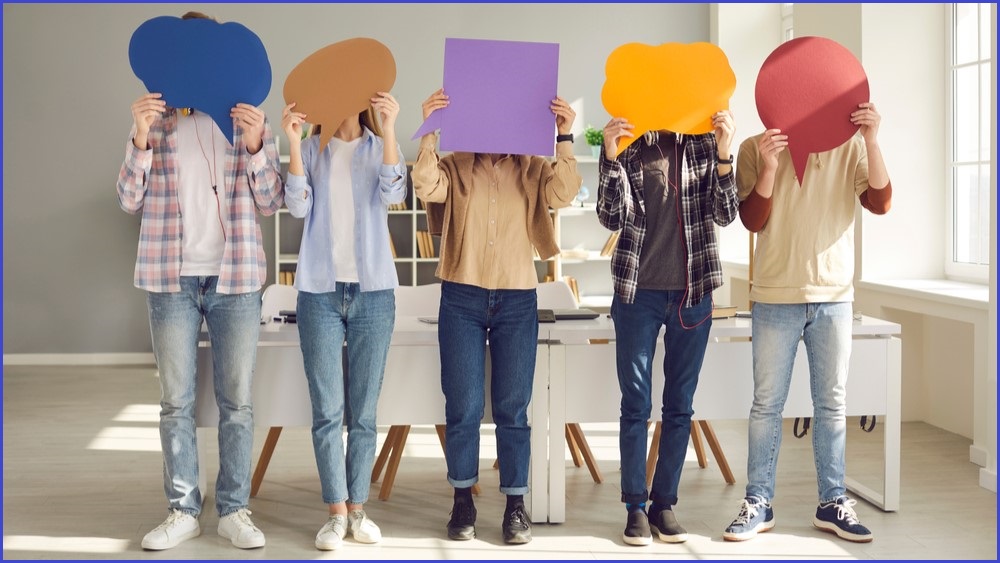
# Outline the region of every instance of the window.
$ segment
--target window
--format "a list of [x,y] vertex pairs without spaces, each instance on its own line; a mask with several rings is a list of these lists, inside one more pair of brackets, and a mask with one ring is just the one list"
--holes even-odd
[[793,13],[794,3],[783,3],[781,7],[781,42],[785,42],[794,38],[793,27]]
[[995,87],[991,79],[992,25],[993,4],[952,4],[950,16],[950,71],[951,83],[949,104],[950,126],[950,184],[948,197],[949,249],[945,270],[948,277],[983,282],[987,280],[990,261],[990,171],[992,110],[995,100]]

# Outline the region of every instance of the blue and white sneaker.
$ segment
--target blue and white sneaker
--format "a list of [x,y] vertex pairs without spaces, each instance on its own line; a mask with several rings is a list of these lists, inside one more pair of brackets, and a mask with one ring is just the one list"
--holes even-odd
[[737,517],[726,529],[723,534],[723,538],[728,541],[743,541],[753,538],[759,533],[767,532],[774,527],[775,521],[772,508],[764,499],[756,496],[748,496],[740,501],[740,511]]
[[871,531],[860,523],[853,507],[857,502],[844,496],[838,498],[834,501],[820,504],[817,509],[813,523],[815,527],[821,530],[836,534],[840,537],[849,541],[861,543],[871,542],[873,538]]

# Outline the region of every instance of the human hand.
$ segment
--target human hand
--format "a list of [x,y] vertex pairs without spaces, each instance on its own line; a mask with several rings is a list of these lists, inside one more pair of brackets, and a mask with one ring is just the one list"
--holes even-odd
[[731,155],[731,145],[735,130],[734,116],[730,110],[723,110],[716,113],[712,116],[712,120],[717,147],[718,155],[720,159],[728,159]]
[[604,128],[603,133],[605,156],[610,160],[615,160],[617,153],[618,139],[622,137],[635,137],[631,130],[635,127],[624,118],[615,118],[613,117]]
[[386,92],[378,92],[376,97],[371,98],[372,106],[381,118],[383,132],[394,132],[394,125],[400,109],[398,103],[390,93]]
[[778,156],[788,145],[787,135],[781,134],[781,129],[767,129],[761,137],[758,143],[758,150],[764,164],[765,169],[771,171],[776,170],[778,162]]
[[262,146],[262,139],[264,131],[264,113],[258,107],[243,103],[238,103],[231,111],[231,117],[235,119],[242,131],[242,137],[245,145],[249,153],[253,154],[259,151]]
[[856,125],[860,126],[860,131],[867,144],[876,142],[878,130],[880,123],[881,117],[875,108],[874,104],[867,102],[858,104],[859,110],[852,112],[851,117],[851,122]]
[[575,110],[563,99],[557,96],[552,102],[550,106],[551,111],[555,114],[558,134],[562,135],[570,133],[576,116]]
[[448,97],[441,88],[435,92],[426,100],[422,103],[423,117],[425,121],[435,110],[446,107],[450,104]]
[[136,133],[133,141],[137,148],[145,150],[147,143],[148,132],[153,122],[160,117],[166,109],[166,103],[161,99],[163,94],[157,93],[148,93],[138,98],[131,106],[131,112],[133,117]]
[[289,141],[290,145],[301,145],[303,126],[305,122],[306,114],[298,112],[293,112],[292,108],[297,104],[294,102],[284,107],[282,115],[282,127]]

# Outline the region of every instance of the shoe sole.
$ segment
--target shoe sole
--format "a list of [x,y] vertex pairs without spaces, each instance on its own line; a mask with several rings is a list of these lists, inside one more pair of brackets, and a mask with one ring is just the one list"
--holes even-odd
[[770,520],[772,521],[762,523],[756,528],[747,532],[739,533],[723,532],[723,539],[727,541],[745,541],[753,538],[759,533],[766,533],[775,527],[775,520]]
[[466,541],[470,540],[475,539],[476,535],[474,527],[472,528],[456,532],[449,530],[448,534],[448,538],[455,541]]
[[688,537],[688,533],[670,535],[660,532],[657,527],[651,524],[650,526],[652,533],[656,535],[661,541],[668,543],[683,543],[687,541]]
[[217,530],[219,536],[230,540],[234,546],[240,549],[253,549],[257,548],[264,547],[266,542],[263,537],[259,542],[254,542],[242,544],[236,540],[227,535],[221,530]]
[[647,546],[652,544],[652,536],[644,537],[640,537],[628,536],[623,534],[622,538],[625,544],[635,546]]
[[872,535],[862,536],[845,531],[841,529],[835,524],[814,518],[813,524],[815,528],[825,532],[832,533],[845,540],[857,543],[868,543],[874,540]]
[[335,542],[322,542],[316,539],[315,546],[318,550],[325,551],[332,551],[336,550],[343,545],[343,541]]
[[529,543],[532,539],[530,533],[526,534],[515,534],[509,537],[504,536],[504,540],[506,544],[515,545],[520,545]]
[[200,526],[190,532],[179,537],[168,543],[159,545],[147,544],[144,540],[141,544],[141,547],[146,550],[155,551],[170,549],[177,546],[187,540],[200,536],[201,532]]

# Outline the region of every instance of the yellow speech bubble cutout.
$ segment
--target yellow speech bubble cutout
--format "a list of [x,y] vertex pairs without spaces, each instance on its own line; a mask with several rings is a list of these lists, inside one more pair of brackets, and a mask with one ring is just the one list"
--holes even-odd
[[725,54],[718,46],[704,42],[687,44],[667,43],[657,46],[631,42],[618,47],[608,57],[605,69],[606,79],[602,89],[602,104],[610,116],[626,118],[633,126],[634,137],[621,137],[618,143],[618,154],[649,130],[664,130],[689,134],[701,134],[713,131],[711,116],[720,110],[727,109],[736,85],[736,78]]

